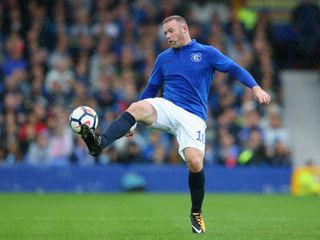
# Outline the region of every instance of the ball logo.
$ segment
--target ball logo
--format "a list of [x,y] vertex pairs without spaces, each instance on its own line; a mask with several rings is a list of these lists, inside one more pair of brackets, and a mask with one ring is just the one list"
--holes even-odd
[[198,62],[202,61],[202,57],[201,53],[192,53],[191,56],[191,61],[194,62]]
[[90,126],[91,123],[90,120],[87,120],[87,121],[82,124],[84,124],[88,126]]

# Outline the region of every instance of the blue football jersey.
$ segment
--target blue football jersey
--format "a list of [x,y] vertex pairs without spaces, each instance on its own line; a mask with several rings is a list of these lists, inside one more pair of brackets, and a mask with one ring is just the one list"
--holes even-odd
[[146,89],[141,98],[142,99],[156,95],[154,91],[163,86],[163,98],[168,100],[205,120],[207,119],[207,106],[209,91],[216,70],[223,72],[228,72],[233,76],[239,79],[242,83],[251,88],[257,85],[256,81],[253,78],[248,72],[228,57],[224,55],[217,49],[212,46],[201,44],[193,40],[189,44],[177,49],[170,48],[161,53],[157,58]]

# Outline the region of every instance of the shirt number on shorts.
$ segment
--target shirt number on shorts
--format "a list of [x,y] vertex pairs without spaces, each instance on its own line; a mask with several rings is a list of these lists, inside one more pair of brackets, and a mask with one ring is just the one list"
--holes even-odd
[[198,132],[197,130],[197,136],[196,140],[201,141],[199,142],[205,143],[205,133],[199,130]]

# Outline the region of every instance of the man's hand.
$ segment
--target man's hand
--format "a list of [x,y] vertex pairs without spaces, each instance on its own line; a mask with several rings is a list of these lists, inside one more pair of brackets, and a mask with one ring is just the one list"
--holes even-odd
[[266,105],[270,103],[271,99],[270,95],[260,88],[260,86],[256,86],[252,88],[252,91],[255,99],[261,104],[262,104]]

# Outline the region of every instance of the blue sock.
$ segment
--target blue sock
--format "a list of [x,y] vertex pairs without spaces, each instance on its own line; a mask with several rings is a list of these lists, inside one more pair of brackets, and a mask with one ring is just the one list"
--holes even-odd
[[200,172],[196,173],[189,172],[189,187],[191,195],[192,206],[191,211],[193,213],[201,213],[201,210],[205,192],[204,188],[205,182],[204,168]]
[[107,147],[109,145],[119,138],[120,138],[125,135],[136,122],[135,118],[128,112],[125,112],[120,116],[107,127],[103,132],[101,136],[101,142],[100,147],[103,148]]

